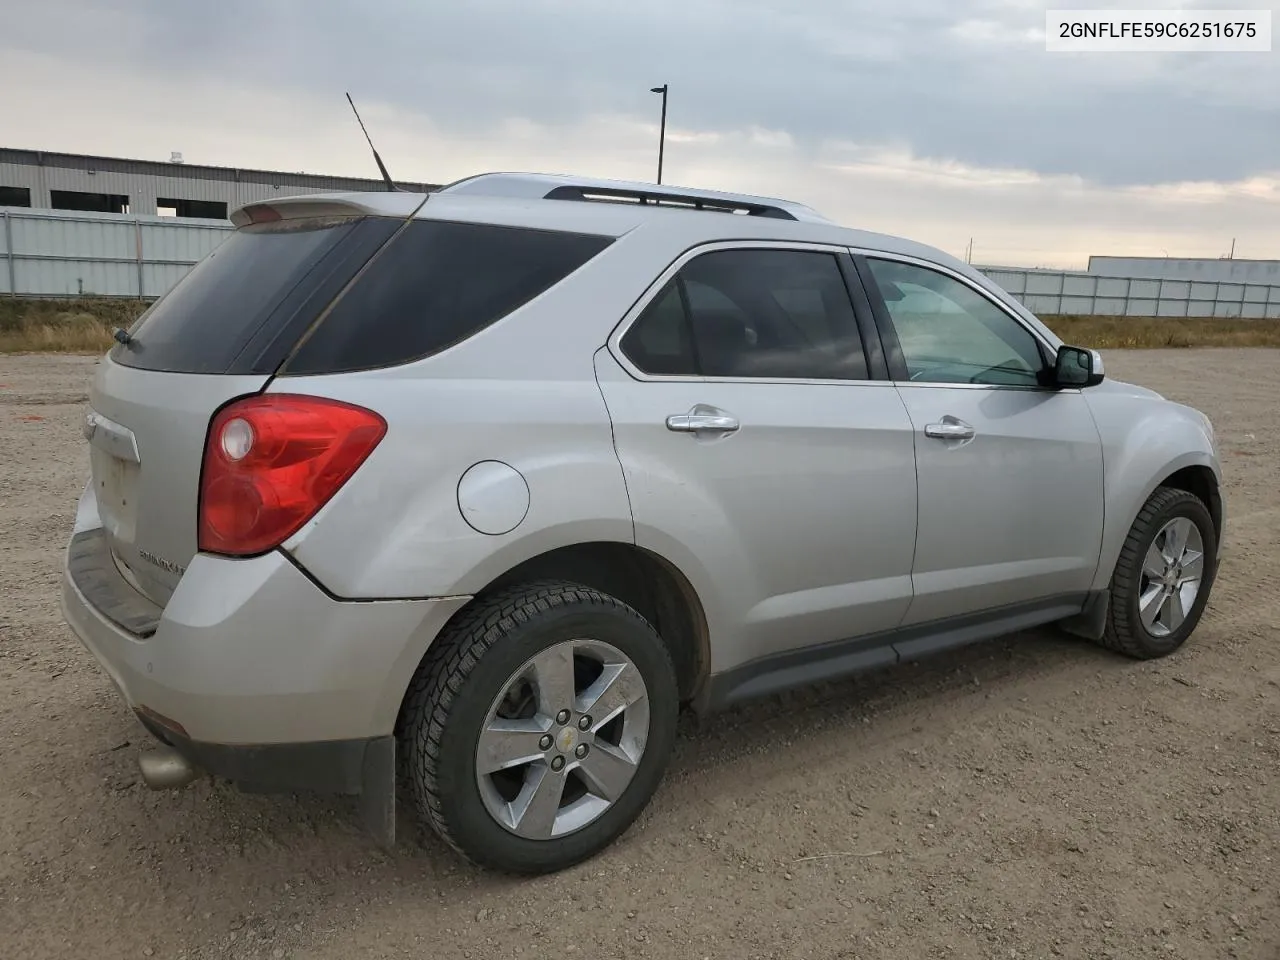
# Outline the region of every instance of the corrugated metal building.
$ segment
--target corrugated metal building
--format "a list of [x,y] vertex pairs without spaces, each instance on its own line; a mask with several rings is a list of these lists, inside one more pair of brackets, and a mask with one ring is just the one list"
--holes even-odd
[[[332,191],[383,190],[382,180],[184,164],[176,154],[174,163],[0,148],[0,206],[142,215],[163,215],[222,220],[238,206],[279,196]],[[396,184],[403,189],[418,192],[434,190],[438,185],[406,182]]]
[[1280,285],[1280,260],[1254,260],[1223,258],[1166,258],[1144,257],[1090,256],[1087,272],[1097,276],[1176,280],[1206,283],[1222,283]]

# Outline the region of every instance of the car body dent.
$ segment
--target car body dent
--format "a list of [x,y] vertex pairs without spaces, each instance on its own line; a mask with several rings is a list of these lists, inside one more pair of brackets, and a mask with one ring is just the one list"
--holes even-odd
[[[524,382],[517,417],[509,421],[511,383],[497,379],[467,380],[365,376],[294,378],[276,383],[291,392],[310,392],[383,411],[392,425],[381,444],[348,483],[283,547],[329,591],[345,599],[374,599],[455,596],[474,593],[517,564],[555,548],[583,542],[633,542],[633,527],[621,470],[613,449],[609,418],[591,373],[585,381]],[[458,481],[475,463],[497,459],[518,471],[529,487],[529,508],[520,526],[502,535],[483,534],[470,527],[457,507]]]

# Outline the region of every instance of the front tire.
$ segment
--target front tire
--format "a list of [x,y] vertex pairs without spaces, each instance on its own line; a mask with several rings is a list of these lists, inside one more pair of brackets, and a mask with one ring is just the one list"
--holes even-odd
[[1211,515],[1203,502],[1189,492],[1161,486],[1149,497],[1132,526],[1124,544],[1113,576],[1107,623],[1101,642],[1109,648],[1140,660],[1166,656],[1179,648],[1197,627],[1210,593],[1217,567],[1217,535]]
[[633,609],[614,598],[583,586],[561,582],[542,582],[508,587],[476,602],[436,640],[409,688],[401,734],[410,782],[419,814],[458,852],[479,865],[514,873],[535,874],[557,871],[597,854],[629,827],[657,790],[674,744],[679,704],[677,680],[669,653],[652,626]]

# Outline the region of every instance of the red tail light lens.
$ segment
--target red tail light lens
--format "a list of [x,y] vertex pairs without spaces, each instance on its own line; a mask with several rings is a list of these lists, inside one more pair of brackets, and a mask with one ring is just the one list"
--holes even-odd
[[199,501],[198,542],[200,551],[235,556],[254,556],[276,547],[309,521],[355,472],[386,434],[386,423],[378,414],[360,407],[327,399],[293,395],[265,394],[238,401],[222,409],[212,420],[205,448]]

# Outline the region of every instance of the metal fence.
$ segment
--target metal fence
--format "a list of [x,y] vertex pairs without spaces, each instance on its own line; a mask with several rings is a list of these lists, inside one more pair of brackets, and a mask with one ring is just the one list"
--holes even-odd
[[[232,227],[229,221],[42,210],[0,207],[0,294],[45,297],[92,296],[157,298],[174,285],[192,266],[223,241]],[[1280,285],[1106,276],[1076,272],[990,266],[977,268],[1037,314],[1280,319]]]
[[1223,258],[1122,257],[1117,256],[1095,255],[1089,257],[1086,272],[1092,275],[1116,277],[1126,277],[1248,284],[1280,285],[1280,260],[1267,260]]
[[233,230],[229,221],[40,210],[7,207],[0,210],[0,294],[43,297],[97,296],[151,299],[161,296]]
[[1280,319],[1280,285],[1105,276],[1084,273],[1003,267],[979,267],[984,274],[1020,301],[1034,313],[1048,315],[1100,315],[1104,316]]

